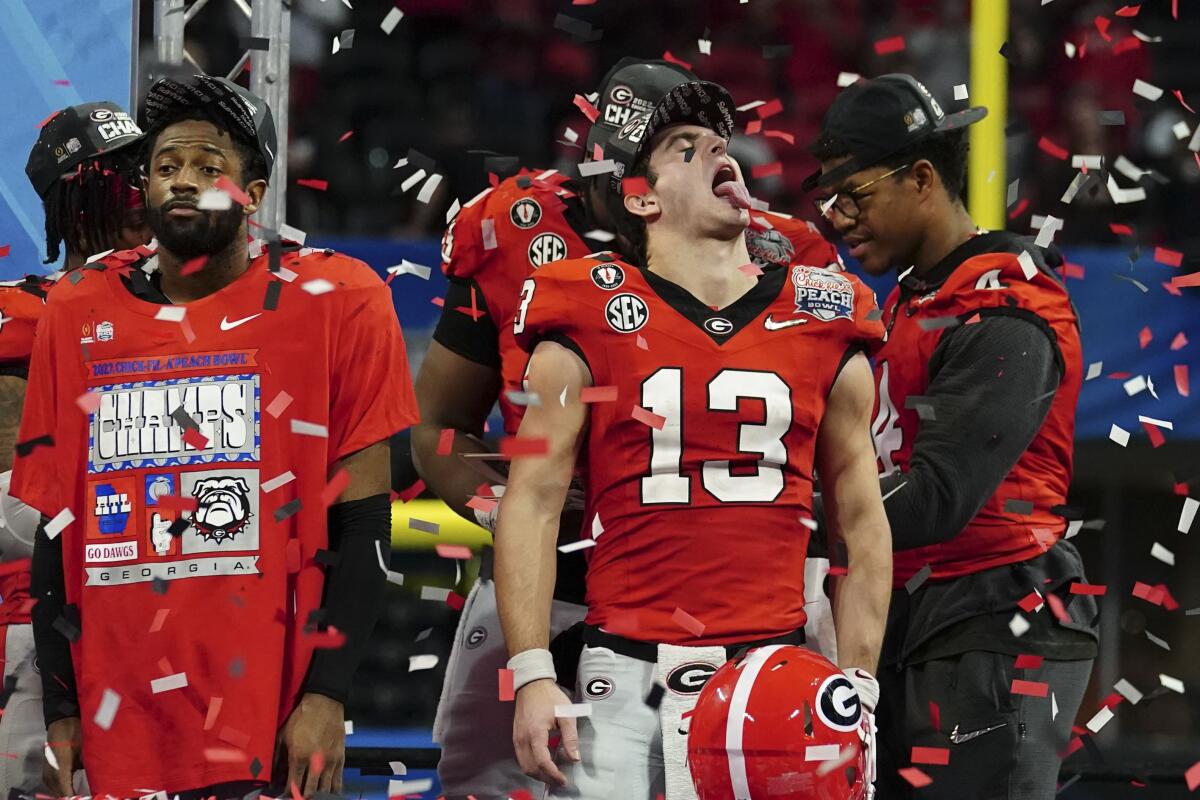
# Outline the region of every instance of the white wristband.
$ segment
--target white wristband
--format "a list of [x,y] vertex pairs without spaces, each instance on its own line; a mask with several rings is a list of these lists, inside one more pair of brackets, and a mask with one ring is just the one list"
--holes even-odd
[[521,652],[509,659],[506,667],[513,672],[513,690],[517,691],[527,684],[542,679],[556,679],[556,672],[550,651],[546,649],[532,649]]
[[868,672],[860,668],[845,668],[843,672],[855,687],[865,710],[874,713],[880,697],[880,689],[877,680]]

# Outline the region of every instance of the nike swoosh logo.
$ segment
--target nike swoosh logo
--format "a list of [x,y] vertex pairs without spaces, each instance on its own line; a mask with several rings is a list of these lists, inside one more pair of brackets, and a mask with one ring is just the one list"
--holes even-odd
[[227,317],[223,318],[220,324],[221,331],[229,331],[261,315],[261,312],[260,312],[241,319],[229,321]]
[[774,331],[797,325],[806,323],[808,319],[804,318],[780,321],[775,320],[769,315],[764,321],[764,327],[770,331]]
[[985,734],[1006,726],[1009,723],[1005,722],[975,731],[962,734],[958,734],[958,725],[956,725],[949,738],[952,743],[956,745],[961,744],[979,737]]

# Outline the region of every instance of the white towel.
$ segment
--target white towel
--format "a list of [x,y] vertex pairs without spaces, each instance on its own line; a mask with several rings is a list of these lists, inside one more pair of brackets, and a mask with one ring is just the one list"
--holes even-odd
[[690,725],[690,719],[684,721],[683,716],[694,708],[703,684],[726,660],[725,647],[687,647],[658,644],[657,678],[666,688],[659,709],[661,727],[666,786],[665,800],[698,800],[687,762],[687,731]]

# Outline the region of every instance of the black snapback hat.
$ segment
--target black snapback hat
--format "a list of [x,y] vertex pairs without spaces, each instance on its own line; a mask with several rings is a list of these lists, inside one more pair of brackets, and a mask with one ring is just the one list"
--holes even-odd
[[987,113],[986,107],[976,106],[947,116],[927,88],[911,75],[896,72],[850,85],[839,94],[825,115],[817,143],[827,139],[840,141],[849,148],[850,156],[847,161],[827,173],[816,172],[804,180],[803,187],[806,191],[835,184],[853,173],[874,165],[932,134],[962,128],[983,119]]
[[89,159],[125,148],[140,141],[143,133],[127,112],[114,102],[101,101],[68,107],[57,113],[43,125],[27,160],[26,173],[37,194],[44,199],[56,180],[75,169]]
[[612,67],[602,80],[598,90],[597,108],[600,113],[590,130],[587,139],[587,154],[591,155],[597,143],[603,149],[609,137],[620,129],[634,117],[650,113],[666,93],[677,85],[698,79],[691,71],[677,64],[663,60],[642,60],[626,56]]
[[183,81],[164,77],[151,85],[144,102],[144,111],[147,127],[154,128],[171,113],[182,108],[209,108],[226,119],[241,136],[251,141],[264,159],[268,177],[276,160],[277,138],[273,117],[267,103],[256,95],[227,79],[198,74]]

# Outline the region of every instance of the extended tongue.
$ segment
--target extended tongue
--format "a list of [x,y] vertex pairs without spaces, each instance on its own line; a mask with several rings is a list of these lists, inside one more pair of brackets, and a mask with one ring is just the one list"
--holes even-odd
[[742,184],[736,181],[726,181],[718,186],[714,193],[718,196],[729,200],[734,207],[747,209],[751,208],[751,199],[747,188]]

